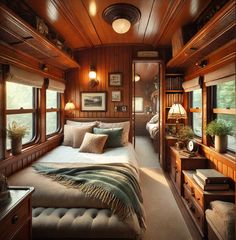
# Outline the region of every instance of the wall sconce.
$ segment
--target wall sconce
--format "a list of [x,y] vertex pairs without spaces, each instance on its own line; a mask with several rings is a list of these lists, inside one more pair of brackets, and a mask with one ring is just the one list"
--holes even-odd
[[95,67],[91,65],[90,67],[89,76],[89,83],[91,87],[96,87],[99,83],[99,82],[96,77],[97,77],[96,70],[96,68]]
[[68,111],[68,115],[70,116],[74,114],[71,113],[74,111],[71,111],[75,109],[75,107],[74,103],[73,103],[69,101],[69,102],[66,103],[65,107],[65,111]]
[[135,83],[136,82],[140,81],[141,78],[139,74],[135,74],[134,81],[135,79]]

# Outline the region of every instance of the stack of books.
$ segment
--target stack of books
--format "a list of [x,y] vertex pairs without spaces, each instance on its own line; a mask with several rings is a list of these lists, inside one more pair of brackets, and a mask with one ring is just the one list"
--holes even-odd
[[196,169],[196,173],[193,174],[193,178],[200,187],[205,191],[209,191],[216,190],[216,191],[223,190],[229,190],[230,186],[229,185],[229,181],[228,177],[227,177],[216,170],[214,169]]

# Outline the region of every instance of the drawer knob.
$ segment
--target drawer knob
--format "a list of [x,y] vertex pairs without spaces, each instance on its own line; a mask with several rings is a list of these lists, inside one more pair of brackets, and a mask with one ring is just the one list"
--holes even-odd
[[15,214],[12,218],[11,222],[13,223],[11,224],[16,224],[19,218],[17,214]]

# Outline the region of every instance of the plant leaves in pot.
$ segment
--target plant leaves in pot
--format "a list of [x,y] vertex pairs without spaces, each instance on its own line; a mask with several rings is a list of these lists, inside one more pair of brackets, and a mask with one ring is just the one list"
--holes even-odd
[[230,135],[232,130],[232,123],[221,119],[217,119],[219,120],[214,120],[209,123],[206,128],[206,134],[207,134],[213,137],[214,135],[215,139],[215,150],[220,153],[222,153],[226,152],[227,148],[227,142],[228,138],[227,135]]
[[21,125],[15,121],[12,122],[12,123],[8,125],[7,133],[8,137],[11,141],[11,150],[13,155],[17,155],[21,153],[22,147],[22,139],[27,133],[28,135],[28,129],[26,126],[22,125]]

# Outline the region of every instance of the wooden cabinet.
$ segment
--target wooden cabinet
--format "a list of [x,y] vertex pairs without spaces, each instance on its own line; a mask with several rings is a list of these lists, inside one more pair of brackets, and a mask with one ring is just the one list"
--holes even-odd
[[31,199],[31,195],[34,190],[32,187],[10,187],[10,191],[11,199],[8,203],[5,204],[0,207],[0,239],[9,240],[28,240],[32,239],[31,235],[32,223],[32,212]]
[[221,191],[203,191],[197,184],[194,180],[192,176],[195,171],[185,171],[184,169],[183,173],[184,179],[183,188],[184,190],[182,195],[184,203],[193,220],[200,232],[202,236],[206,236],[207,234],[206,225],[205,210],[210,207],[210,202],[216,200],[234,202],[235,195],[233,190]]
[[7,7],[0,3],[0,38],[6,43],[10,45],[14,45],[14,48],[23,52],[41,61],[46,64],[51,64],[64,70],[71,68],[78,68],[80,67],[78,63],[68,55],[47,39],[35,29],[26,22]]
[[198,154],[194,157],[187,157],[181,154],[179,150],[177,150],[174,146],[170,146],[170,176],[179,194],[183,195],[184,190],[183,185],[184,179],[183,175],[182,170],[194,170],[198,168],[206,168],[207,163],[207,159],[204,157]]

